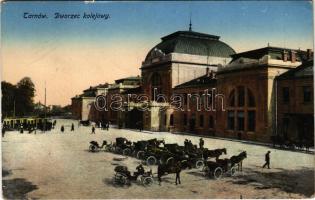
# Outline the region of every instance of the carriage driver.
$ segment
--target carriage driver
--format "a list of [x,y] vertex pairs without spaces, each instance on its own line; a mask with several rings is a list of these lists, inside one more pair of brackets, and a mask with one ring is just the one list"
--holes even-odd
[[136,177],[140,175],[143,175],[145,172],[143,167],[141,163],[140,165],[137,166],[136,169],[138,171],[134,172],[134,176],[136,176]]

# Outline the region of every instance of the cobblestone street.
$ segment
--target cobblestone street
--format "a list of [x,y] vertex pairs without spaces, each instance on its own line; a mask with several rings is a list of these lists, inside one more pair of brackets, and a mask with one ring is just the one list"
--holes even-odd
[[[4,198],[43,198],[47,199],[78,198],[96,199],[101,198],[241,198],[305,198],[314,197],[314,154],[273,149],[264,146],[242,143],[242,142],[205,138],[205,147],[210,149],[227,148],[227,155],[222,156],[228,158],[244,150],[247,151],[247,158],[243,163],[243,173],[239,172],[233,177],[225,176],[219,180],[205,178],[199,169],[184,170],[181,174],[182,185],[175,185],[175,175],[171,174],[162,177],[162,186],[159,186],[157,181],[149,188],[136,183],[123,187],[118,187],[112,184],[112,179],[114,175],[114,167],[119,164],[126,165],[132,173],[141,161],[131,157],[119,160],[113,158],[122,158],[123,156],[106,152],[90,153],[88,149],[90,140],[95,140],[100,143],[105,140],[114,142],[116,137],[124,137],[133,141],[155,138],[164,138],[166,143],[176,143],[183,145],[185,138],[190,139],[194,144],[198,144],[200,137],[181,135],[176,135],[169,133],[141,133],[137,131],[112,128],[107,131],[96,128],[96,134],[91,134],[91,127],[78,126],[78,122],[73,120],[62,120],[58,119],[56,128],[50,132],[43,134],[38,131],[36,135],[27,133],[21,134],[17,132],[7,132],[2,140],[3,188]],[[271,153],[271,169],[262,169],[265,154],[269,149]],[[70,132],[71,122],[75,124],[75,132]],[[60,129],[61,124],[65,126],[65,131],[62,135]],[[156,165],[151,169],[156,173]]]

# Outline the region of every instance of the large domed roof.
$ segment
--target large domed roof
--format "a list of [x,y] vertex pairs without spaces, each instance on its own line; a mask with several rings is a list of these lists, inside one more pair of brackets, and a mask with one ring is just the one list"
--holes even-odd
[[207,56],[220,57],[229,57],[231,55],[236,53],[230,46],[223,42],[219,40],[219,36],[212,35],[191,31],[178,31],[173,33],[162,38],[161,37],[162,41],[150,50],[146,57],[146,60],[150,58],[153,52],[154,51],[158,50],[165,54],[174,53],[179,53],[197,55]]

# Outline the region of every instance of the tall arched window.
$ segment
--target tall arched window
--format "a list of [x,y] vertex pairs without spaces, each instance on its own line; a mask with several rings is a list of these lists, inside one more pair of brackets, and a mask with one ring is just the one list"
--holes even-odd
[[156,95],[158,94],[162,94],[162,80],[160,75],[158,74],[160,73],[154,73],[151,78],[151,100],[155,100],[154,97],[154,91]]
[[229,102],[229,106],[234,107],[235,105],[235,90],[233,89],[230,93],[229,97],[229,101],[227,102]]
[[256,107],[255,97],[251,90],[249,88],[242,86],[238,86],[230,92],[228,101],[227,124],[227,128],[228,130],[250,132],[254,132],[256,128]]
[[248,107],[255,107],[255,99],[253,94],[250,89],[247,88],[247,103]]

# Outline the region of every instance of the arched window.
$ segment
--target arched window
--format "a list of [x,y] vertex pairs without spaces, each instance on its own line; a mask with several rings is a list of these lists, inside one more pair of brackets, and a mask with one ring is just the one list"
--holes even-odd
[[247,103],[249,107],[255,107],[255,99],[253,94],[250,90],[250,89],[247,88]]
[[238,98],[238,105],[239,107],[243,107],[245,104],[245,88],[244,86],[240,86],[237,88]]
[[199,120],[199,126],[202,127],[204,126],[204,116],[202,115],[200,115]]
[[256,110],[255,105],[256,107],[255,97],[251,90],[249,88],[242,86],[238,86],[230,92],[228,102],[229,108],[228,106],[227,119],[227,129],[230,130],[237,131],[254,132],[256,129]]
[[229,97],[229,101],[227,102],[229,102],[229,106],[234,107],[235,105],[235,90],[233,89],[230,93]]
[[154,73],[151,78],[151,100],[156,100],[153,98],[155,98],[154,93],[154,91],[156,95],[161,94],[162,94],[162,81],[161,77],[158,73]]

